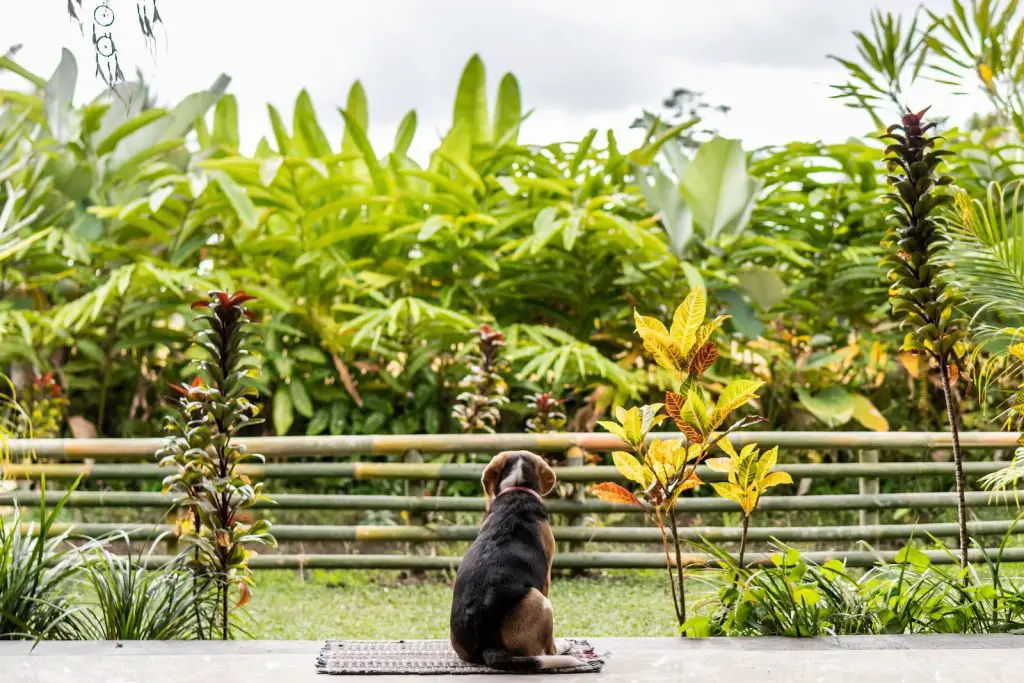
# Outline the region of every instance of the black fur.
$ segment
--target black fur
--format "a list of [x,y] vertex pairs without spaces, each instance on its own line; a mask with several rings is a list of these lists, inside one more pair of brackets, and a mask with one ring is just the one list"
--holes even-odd
[[[539,667],[539,662],[530,659],[511,661],[507,658],[520,654],[505,651],[501,636],[501,626],[507,615],[534,588],[543,592],[547,576],[547,559],[540,535],[540,523],[549,520],[544,502],[527,492],[514,490],[498,496],[493,500],[476,539],[467,552],[458,570],[455,583],[451,617],[451,635],[453,643],[459,645],[470,662],[511,670],[531,670]],[[516,465],[517,459],[522,458],[522,480],[518,485],[540,492],[540,479],[530,459],[517,455],[509,457],[498,479],[499,483]]]

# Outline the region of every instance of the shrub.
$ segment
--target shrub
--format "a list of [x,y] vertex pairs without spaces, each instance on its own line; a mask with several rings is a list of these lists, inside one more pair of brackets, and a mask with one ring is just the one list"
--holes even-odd
[[[196,363],[197,373],[191,385],[173,387],[182,395],[178,402],[181,415],[169,417],[168,426],[173,435],[159,454],[161,465],[176,467],[178,471],[164,479],[164,489],[181,495],[176,503],[190,512],[182,527],[181,540],[193,547],[192,563],[197,575],[197,588],[206,577],[215,580],[218,607],[216,617],[223,640],[230,636],[230,591],[238,590],[237,607],[244,607],[251,598],[254,583],[247,563],[253,552],[246,547],[256,543],[270,545],[275,544],[268,521],[243,522],[240,513],[260,500],[269,500],[263,493],[263,482],[252,483],[247,476],[236,472],[237,465],[249,461],[263,461],[262,456],[252,453],[233,439],[241,428],[258,423],[258,409],[248,398],[258,394],[250,375],[250,334],[246,328],[250,318],[244,304],[256,298],[241,292],[231,295],[215,290],[208,299],[194,302],[193,309],[208,309],[208,313],[196,317],[195,345],[204,357]],[[215,625],[212,619],[207,625],[212,635]]]

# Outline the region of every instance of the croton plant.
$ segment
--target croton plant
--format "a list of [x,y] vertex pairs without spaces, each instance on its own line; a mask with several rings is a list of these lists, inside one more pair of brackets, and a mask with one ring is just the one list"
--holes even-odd
[[[666,392],[664,403],[616,409],[616,421],[604,421],[599,424],[622,440],[629,449],[612,452],[616,469],[636,487],[633,491],[611,481],[591,487],[592,494],[605,501],[639,506],[661,531],[676,615],[681,627],[687,619],[682,555],[677,526],[676,503],[680,495],[703,484],[696,469],[705,462],[728,475],[728,480],[714,484],[717,494],[738,503],[743,513],[744,528],[766,488],[791,481],[788,475],[773,471],[777,456],[777,448],[763,453],[751,444],[737,453],[728,439],[730,432],[762,421],[760,417],[748,416],[732,419],[733,413],[753,399],[763,382],[741,378],[728,383],[713,402],[701,386],[701,376],[716,362],[719,352],[713,336],[728,316],[719,316],[707,322],[707,303],[703,290],[692,289],[675,311],[669,328],[655,318],[635,314],[636,329],[653,361],[673,374],[677,388]],[[647,438],[652,429],[670,418],[685,438]],[[726,455],[712,460],[716,449]],[[675,562],[670,554],[674,548]]]

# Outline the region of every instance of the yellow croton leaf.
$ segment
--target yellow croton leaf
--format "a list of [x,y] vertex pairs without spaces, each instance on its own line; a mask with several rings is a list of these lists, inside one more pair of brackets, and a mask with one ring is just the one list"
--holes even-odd
[[646,480],[643,467],[639,461],[632,455],[624,451],[614,451],[612,454],[613,461],[617,470],[627,479],[642,486],[646,486]]
[[683,423],[681,429],[687,436],[689,440],[702,444],[710,430],[708,422],[708,410],[700,390],[693,387],[689,392],[687,399],[680,413],[680,419]]
[[703,453],[703,448],[701,444],[697,443],[692,443],[685,447],[680,447],[675,454],[675,467],[677,472],[682,470],[686,466],[701,457]]
[[687,477],[679,482],[673,494],[673,497],[677,497],[682,492],[699,487],[703,482],[696,473],[690,473]]
[[705,461],[705,464],[713,471],[721,473],[729,473],[732,468],[732,462],[731,458],[725,457],[720,457],[718,458],[712,458]]
[[717,402],[712,419],[712,426],[716,427],[722,423],[731,413],[757,396],[756,391],[765,383],[758,380],[739,379],[732,382],[722,391]]
[[618,423],[611,421],[598,421],[598,424],[609,432],[615,435],[624,441],[628,441],[625,429]]
[[757,489],[746,489],[740,497],[739,503],[745,516],[750,516],[756,508],[759,496]]
[[674,313],[671,328],[671,336],[679,343],[684,357],[694,345],[697,332],[703,323],[706,315],[706,301],[704,293],[700,288],[694,288],[688,294],[684,300],[677,308]]
[[711,485],[719,497],[739,503],[741,492],[735,485],[727,482],[715,482]]
[[675,465],[677,451],[684,450],[680,440],[663,440],[657,439],[651,442],[647,452],[648,467],[652,470],[663,485],[667,484],[676,473],[677,469]]
[[653,317],[645,316],[640,315],[634,308],[634,319],[637,333],[643,338],[647,334],[654,333],[664,335],[669,335],[669,331],[661,321]]
[[792,477],[786,472],[781,471],[770,473],[761,480],[761,486],[762,490],[779,485],[793,483]]
[[777,446],[763,453],[758,457],[757,468],[758,478],[762,479],[777,465],[778,451]]
[[644,347],[658,365],[667,370],[678,373],[682,372],[686,365],[686,353],[681,347],[679,342],[669,335],[651,332],[642,336]]

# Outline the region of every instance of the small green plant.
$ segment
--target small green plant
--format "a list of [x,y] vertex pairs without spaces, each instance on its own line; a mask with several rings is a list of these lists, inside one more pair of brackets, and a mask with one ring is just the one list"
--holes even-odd
[[[693,289],[675,311],[670,329],[656,319],[635,314],[636,327],[646,349],[660,366],[672,372],[678,381],[678,391],[667,391],[665,403],[615,410],[616,420],[598,423],[625,442],[630,450],[613,452],[614,465],[624,477],[640,487],[637,494],[613,482],[599,484],[591,489],[593,495],[606,501],[639,506],[660,529],[677,620],[682,629],[687,620],[683,564],[675,504],[681,494],[702,484],[695,468],[708,459],[715,447],[725,448],[729,432],[760,421],[755,417],[742,418],[722,427],[734,412],[754,398],[762,382],[742,379],[733,381],[723,389],[716,403],[710,403],[699,383],[700,377],[717,360],[718,352],[712,337],[725,318],[706,321],[706,302],[703,290]],[[649,432],[669,417],[687,439],[647,439]]]
[[787,472],[773,471],[777,463],[778,446],[763,452],[754,444],[747,444],[739,453],[726,438],[718,442],[719,447],[728,455],[723,458],[712,458],[707,461],[707,466],[716,471],[727,474],[727,481],[712,483],[713,488],[720,497],[736,502],[742,510],[742,532],[737,564],[743,568],[750,519],[757,508],[763,493],[768,489],[779,485],[792,483],[792,478]]
[[887,148],[886,162],[890,173],[889,181],[895,190],[885,195],[894,207],[886,240],[891,250],[883,261],[890,283],[889,295],[893,314],[907,331],[902,350],[923,354],[938,366],[951,434],[957,496],[961,568],[966,569],[968,561],[967,512],[963,471],[963,455],[959,440],[959,413],[952,387],[959,373],[957,362],[964,352],[965,327],[956,309],[961,297],[946,281],[941,261],[937,257],[944,245],[939,210],[953,200],[943,189],[952,182],[950,177],[938,175],[937,168],[951,151],[934,149],[937,137],[929,134],[936,124],[923,122],[926,109],[916,113],[908,110],[899,124],[891,126],[884,137],[892,141]]
[[64,423],[68,402],[60,385],[55,379],[51,371],[44,375],[35,377],[29,385],[24,400],[25,408],[32,426],[33,435],[37,438],[59,438]]
[[68,498],[78,482],[70,488],[53,508],[47,508],[45,480],[41,486],[41,505],[38,522],[29,522],[18,508],[7,522],[0,521],[0,640],[25,639],[65,640],[75,638],[72,597],[79,563],[77,552],[67,549],[68,533],[54,533],[53,528]]
[[243,512],[259,501],[266,501],[262,482],[254,483],[235,470],[240,463],[263,460],[263,456],[250,452],[234,438],[242,428],[260,423],[257,406],[248,399],[259,394],[250,375],[251,368],[249,314],[244,305],[255,298],[241,291],[232,295],[217,290],[206,300],[195,301],[191,307],[208,311],[196,317],[195,345],[204,357],[196,363],[197,374],[191,385],[173,387],[179,394],[179,414],[168,418],[168,430],[173,434],[158,455],[162,466],[175,467],[177,471],[164,479],[164,491],[178,494],[177,504],[192,512],[182,523],[181,540],[194,548],[191,562],[196,572],[196,591],[207,577],[215,582],[217,596],[215,617],[206,626],[211,636],[218,625],[222,639],[229,639],[231,624],[230,592],[237,590],[236,608],[242,608],[250,601],[254,584],[248,562],[254,552],[247,547],[253,544],[275,545],[267,520],[243,521]]
[[[194,589],[193,576],[187,567],[187,554],[180,555],[160,567],[148,568],[141,563],[144,556],[141,551],[137,558],[132,555],[130,539],[127,534],[121,533],[101,540],[84,554],[80,580],[90,601],[75,616],[76,637],[88,640],[186,640],[199,638],[206,634],[196,633],[195,611],[211,612],[214,596],[211,590],[199,591]],[[127,556],[112,553],[107,546],[114,541],[123,542],[129,551]],[[159,538],[150,548],[149,555],[159,542]],[[211,587],[213,582],[206,582],[205,587]]]
[[527,397],[527,407],[531,415],[526,422],[526,430],[530,433],[546,433],[563,431],[567,418],[563,410],[562,401],[549,392],[541,392]]
[[485,324],[473,331],[478,341],[478,347],[468,360],[468,372],[459,383],[459,388],[463,390],[456,398],[453,416],[464,433],[494,433],[501,419],[501,410],[509,401],[507,396],[508,388],[502,374],[507,365],[501,357],[501,350],[505,343],[505,335]]

